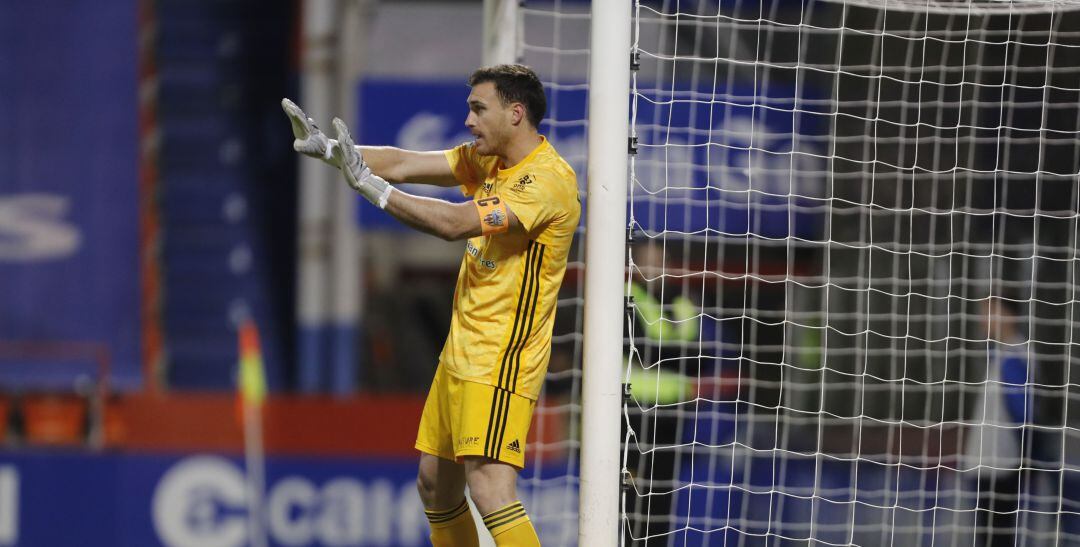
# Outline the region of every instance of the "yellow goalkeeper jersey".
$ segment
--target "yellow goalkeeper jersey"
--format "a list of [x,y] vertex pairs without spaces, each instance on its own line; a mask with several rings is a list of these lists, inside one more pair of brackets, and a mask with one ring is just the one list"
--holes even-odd
[[444,152],[464,194],[479,199],[497,195],[518,218],[525,230],[524,234],[511,232],[475,237],[467,241],[455,290],[451,327],[440,357],[440,364],[449,373],[462,379],[492,385],[532,399],[538,398],[549,360],[557,296],[565,272],[569,250],[580,216],[580,203],[575,173],[545,138],[525,159],[513,167],[501,169],[497,156],[479,156],[470,142]]

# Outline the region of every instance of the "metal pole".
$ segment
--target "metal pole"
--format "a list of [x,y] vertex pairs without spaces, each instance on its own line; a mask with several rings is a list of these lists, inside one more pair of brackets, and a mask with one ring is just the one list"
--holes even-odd
[[519,61],[518,48],[519,26],[518,10],[519,0],[484,0],[483,9],[483,44],[482,61],[484,66],[515,63]]
[[[330,293],[332,266],[331,257],[332,235],[329,228],[333,219],[332,198],[339,174],[319,162],[301,158],[299,164],[298,280],[297,284],[298,360],[300,391],[305,392],[322,391],[326,385],[326,366],[329,350]],[[300,103],[308,114],[325,128],[336,106],[335,69],[335,26],[339,7],[335,0],[306,0],[303,4],[303,24],[302,73]]]
[[[348,396],[356,391],[363,376],[363,365],[358,354],[358,338],[363,323],[364,273],[361,267],[362,242],[356,216],[358,196],[348,185],[344,184],[340,174],[335,172],[332,187],[331,272],[332,297],[329,307],[330,389],[335,395]],[[361,127],[357,110],[359,82],[362,76],[367,58],[367,39],[373,8],[371,0],[354,0],[340,5],[342,11],[337,18],[337,74],[334,112],[349,124],[356,135]]]
[[619,534],[621,383],[624,293],[625,246],[628,161],[631,19],[631,2],[627,0],[595,0],[592,4],[588,112],[588,141],[585,293],[582,440],[579,519],[579,545],[604,547],[617,545]]
[[248,500],[248,522],[249,542],[251,547],[267,547],[268,543],[264,508],[265,478],[265,457],[263,446],[262,404],[254,404],[244,401],[242,409],[246,472],[246,484]]

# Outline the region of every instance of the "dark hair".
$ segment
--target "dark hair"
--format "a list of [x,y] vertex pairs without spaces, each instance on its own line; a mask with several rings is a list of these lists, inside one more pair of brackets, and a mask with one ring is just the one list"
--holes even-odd
[[504,105],[516,102],[525,106],[527,120],[537,129],[546,112],[546,99],[542,84],[537,75],[531,68],[520,64],[502,64],[478,69],[469,77],[468,84],[473,87],[484,82],[492,82],[497,93]]

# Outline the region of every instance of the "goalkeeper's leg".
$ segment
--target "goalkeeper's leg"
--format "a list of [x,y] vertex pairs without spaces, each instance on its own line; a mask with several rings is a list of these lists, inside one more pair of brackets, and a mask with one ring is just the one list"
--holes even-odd
[[540,543],[534,527],[522,503],[518,500],[516,491],[517,469],[507,463],[480,456],[467,456],[465,460],[466,476],[472,498],[483,518],[485,524],[492,536],[497,547],[539,547]]
[[465,477],[463,466],[452,461],[422,452],[420,462],[418,477],[418,488],[431,528],[431,541],[435,547],[449,546],[478,547],[478,538],[475,523],[464,495]]

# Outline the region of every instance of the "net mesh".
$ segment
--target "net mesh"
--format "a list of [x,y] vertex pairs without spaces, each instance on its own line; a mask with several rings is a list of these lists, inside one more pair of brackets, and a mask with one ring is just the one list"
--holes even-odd
[[[544,546],[577,546],[580,441],[582,354],[584,267],[583,225],[575,236],[557,306],[548,374],[543,393],[534,415],[526,457],[526,466],[519,481],[519,492]],[[519,51],[521,60],[536,70],[547,91],[548,111],[539,129],[577,173],[580,188],[585,186],[586,79],[589,56],[589,5],[581,2],[530,2],[520,8]]]
[[[825,2],[724,0],[635,2],[631,128],[637,152],[631,156],[626,382],[632,386],[625,407],[623,540],[636,545],[983,545],[992,540],[1025,545],[1080,543],[1077,479],[1074,355],[1080,110],[1080,18],[1066,2]],[[551,56],[571,55],[582,47],[555,40]]]

